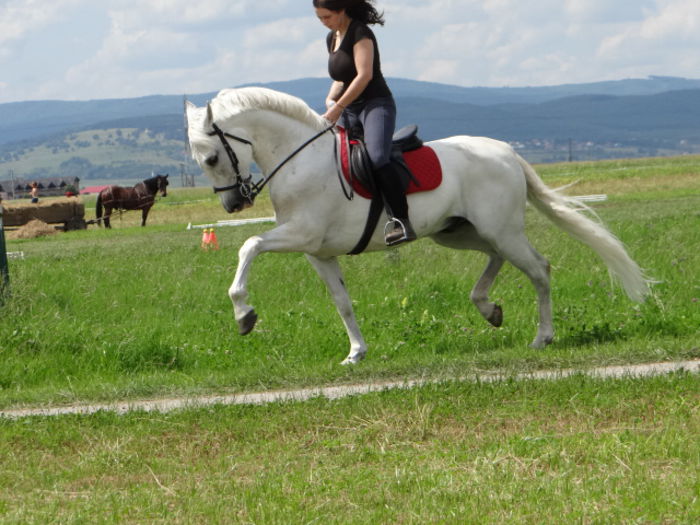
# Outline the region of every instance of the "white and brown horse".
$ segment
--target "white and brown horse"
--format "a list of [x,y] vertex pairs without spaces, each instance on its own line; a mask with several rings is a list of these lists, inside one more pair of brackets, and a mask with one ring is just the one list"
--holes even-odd
[[[338,182],[333,133],[324,133],[330,124],[298,98],[264,88],[243,88],[222,91],[204,108],[187,105],[188,132],[192,154],[219,193],[222,206],[231,213],[250,205],[258,188],[250,182],[250,165],[254,161],[268,178],[271,201],[275,211],[277,227],[248,239],[240,249],[237,271],[229,292],[240,333],[250,333],[258,317],[248,303],[247,280],[252,261],[262,252],[304,252],[330,290],[349,337],[351,350],[343,363],[356,363],[364,357],[367,347],[355,318],[336,257],[352,251],[363,231],[371,200],[359,197],[349,200]],[[409,195],[409,216],[419,237],[429,237],[446,248],[478,250],[490,256],[487,267],[471,292],[471,299],[485,319],[497,327],[502,321],[502,308],[488,299],[489,288],[506,260],[528,275],[537,293],[539,305],[539,325],[532,347],[541,348],[553,341],[549,264],[530,244],[524,233],[525,207],[528,200],[555,225],[596,251],[631,299],[641,302],[648,292],[648,283],[638,265],[630,258],[621,242],[597,221],[582,213],[584,205],[545,186],[532,167],[506,143],[486,138],[456,136],[427,143],[439,159],[444,175],[441,185],[432,191]],[[371,237],[367,250],[385,250],[382,221]],[[308,139],[314,139],[299,151],[298,146]]]

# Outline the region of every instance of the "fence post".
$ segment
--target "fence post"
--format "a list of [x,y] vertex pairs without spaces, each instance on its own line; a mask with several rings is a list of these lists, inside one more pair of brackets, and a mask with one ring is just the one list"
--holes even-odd
[[4,232],[3,217],[3,207],[0,200],[0,305],[3,304],[5,295],[9,289],[9,269]]

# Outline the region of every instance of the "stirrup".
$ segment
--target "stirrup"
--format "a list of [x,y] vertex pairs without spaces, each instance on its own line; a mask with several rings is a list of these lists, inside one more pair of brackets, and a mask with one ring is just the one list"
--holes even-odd
[[384,229],[385,243],[388,246],[393,246],[405,242],[416,240],[416,235],[407,219],[405,222],[395,217],[391,217],[387,222]]

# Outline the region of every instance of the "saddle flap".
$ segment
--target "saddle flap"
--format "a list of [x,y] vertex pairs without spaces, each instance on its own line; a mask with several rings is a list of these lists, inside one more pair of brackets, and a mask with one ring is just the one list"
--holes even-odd
[[371,193],[374,194],[376,190],[376,186],[374,180],[372,165],[368,154],[364,142],[354,140],[350,142],[350,157],[351,173],[354,178]]

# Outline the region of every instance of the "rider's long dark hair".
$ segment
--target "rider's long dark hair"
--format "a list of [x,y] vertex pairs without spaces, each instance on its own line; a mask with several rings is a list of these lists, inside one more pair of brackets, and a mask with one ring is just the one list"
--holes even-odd
[[347,15],[351,18],[360,21],[365,24],[370,25],[378,24],[384,26],[384,12],[378,12],[376,8],[373,4],[374,0],[313,0],[313,6],[316,8],[324,8],[333,11],[339,11],[344,9]]

